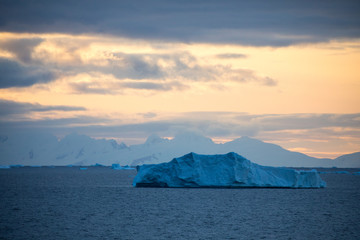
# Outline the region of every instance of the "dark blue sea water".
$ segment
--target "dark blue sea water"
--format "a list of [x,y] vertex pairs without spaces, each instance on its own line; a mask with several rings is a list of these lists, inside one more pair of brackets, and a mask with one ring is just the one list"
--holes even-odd
[[[360,176],[348,174],[321,174],[328,185],[325,189],[208,189],[136,188],[131,187],[132,180],[136,174],[136,170],[114,170],[104,167],[90,167],[86,170],[82,170],[78,167],[26,168],[0,169],[0,239],[360,239]],[[350,169],[352,173],[359,169]],[[325,171],[336,171],[331,169]]]

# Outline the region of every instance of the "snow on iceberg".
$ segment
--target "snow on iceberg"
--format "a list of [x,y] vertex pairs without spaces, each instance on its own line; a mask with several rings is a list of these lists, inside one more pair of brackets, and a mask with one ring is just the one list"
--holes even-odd
[[326,183],[322,180],[316,170],[306,171],[299,171],[292,169],[276,167],[269,167],[256,164],[233,152],[222,155],[202,155],[194,153],[190,153],[179,158],[175,158],[171,161],[167,163],[143,165],[137,167],[138,172],[133,182],[133,186],[138,187],[229,187],[233,188],[250,187],[268,187],[291,188],[318,188],[325,187]]

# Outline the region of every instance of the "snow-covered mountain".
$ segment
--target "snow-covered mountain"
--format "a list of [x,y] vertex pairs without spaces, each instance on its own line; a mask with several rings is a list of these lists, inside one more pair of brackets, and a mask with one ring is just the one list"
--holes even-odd
[[86,165],[99,162],[104,162],[104,158],[109,162],[117,162],[119,158],[119,150],[128,148],[125,144],[119,144],[114,140],[94,139],[84,135],[72,134],[68,135],[59,141],[56,137],[50,134],[15,134],[17,135],[4,136],[0,137],[0,165],[7,165],[17,164],[24,165],[67,165],[71,164],[80,165]]
[[359,167],[360,153],[360,152],[354,152],[356,153],[348,154],[344,155],[339,157],[334,160],[336,164],[337,165],[341,166],[344,165],[350,168],[357,168]]
[[182,133],[169,140],[156,135],[152,135],[142,144],[128,146],[123,143],[119,144],[114,140],[94,139],[84,135],[70,134],[59,141],[55,136],[48,134],[23,134],[0,136],[0,165],[13,165],[17,164],[26,165],[92,165],[98,163],[104,165],[109,165],[116,163],[123,165],[139,165],[153,163],[167,162],[176,157],[182,156],[190,152],[195,152],[201,154],[224,154],[230,152],[235,152],[256,163],[269,166],[308,167],[360,167],[360,153],[345,155],[334,160],[314,158],[301,153],[289,151],[277,145],[263,142],[259,140],[247,137],[242,137],[223,144],[216,144],[211,139],[195,133]]

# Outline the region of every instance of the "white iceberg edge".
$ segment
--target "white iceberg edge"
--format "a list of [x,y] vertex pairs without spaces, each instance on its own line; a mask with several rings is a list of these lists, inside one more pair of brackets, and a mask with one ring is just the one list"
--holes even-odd
[[322,188],[327,185],[320,177],[319,173],[315,170],[306,171],[304,170],[298,171],[298,170],[281,167],[269,167],[256,164],[233,152],[227,154],[207,155],[202,155],[194,153],[190,153],[166,163],[142,165],[137,167],[138,172],[133,182],[133,187],[161,187],[184,188],[204,188],[208,187],[213,188],[292,188]]

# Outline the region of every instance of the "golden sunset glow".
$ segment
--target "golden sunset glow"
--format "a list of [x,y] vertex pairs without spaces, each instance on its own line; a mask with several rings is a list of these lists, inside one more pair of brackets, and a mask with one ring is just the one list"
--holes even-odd
[[[171,112],[175,109],[180,112],[195,111],[235,111],[260,114],[265,113],[301,113],[305,112],[318,113],[351,113],[359,111],[360,101],[359,95],[360,89],[360,72],[356,63],[360,61],[359,42],[338,42],[277,48],[263,47],[250,47],[231,45],[188,44],[162,43],[140,41],[134,42],[130,39],[121,39],[99,36],[90,36],[17,34],[1,33],[1,41],[11,41],[11,39],[31,38],[44,40],[34,50],[32,57],[36,60],[41,61],[60,68],[79,66],[83,68],[80,72],[66,74],[60,73],[55,82],[43,84],[38,84],[26,89],[22,88],[1,89],[2,98],[44,104],[65,104],[76,103],[101,114],[111,111],[118,111],[129,113],[152,111],[160,111]],[[127,89],[118,84],[118,80],[110,71],[106,72],[97,71],[96,68],[112,68],[128,64],[121,60],[115,65],[110,66],[112,60],[119,60],[115,53],[121,53],[139,55],[165,55],[169,56],[185,53],[183,58],[195,58],[185,60],[205,68],[196,78],[173,75],[167,78],[155,79],[156,83],[170,82],[176,80],[187,85],[182,88],[171,91],[157,92],[151,89]],[[70,86],[89,83],[89,89],[102,89],[109,92],[106,96],[95,93],[79,93]],[[172,60],[159,57],[158,61],[160,66],[171,70]],[[221,76],[215,76],[215,80],[208,76],[207,68],[221,70]],[[268,76],[278,82],[277,86],[264,86],[263,81]],[[222,54],[244,54],[239,58],[218,58]],[[233,81],[239,69],[244,72],[239,74],[245,80]],[[14,58],[10,52],[2,51],[1,56]],[[148,82],[153,79],[142,79],[141,82]],[[122,82],[132,82],[125,78]],[[127,102],[126,106],[119,102]],[[147,60],[152,61],[151,56]],[[141,104],[145,101],[146,105]]]

